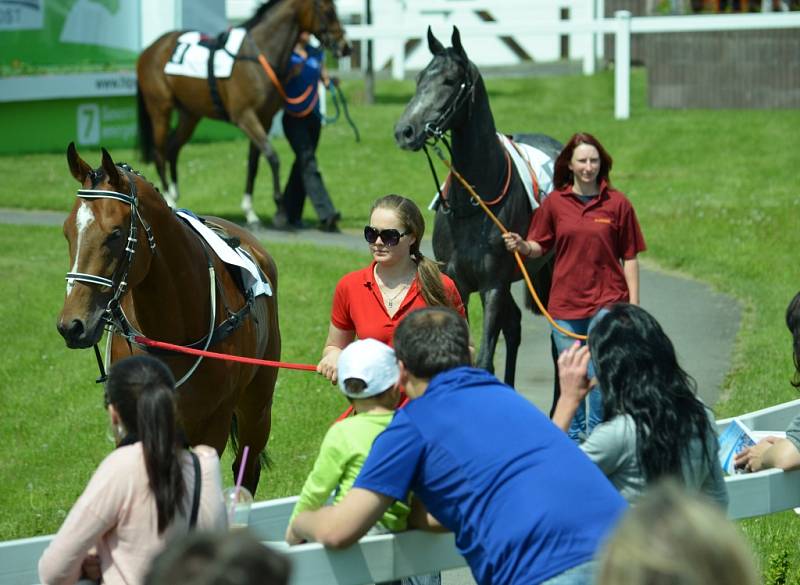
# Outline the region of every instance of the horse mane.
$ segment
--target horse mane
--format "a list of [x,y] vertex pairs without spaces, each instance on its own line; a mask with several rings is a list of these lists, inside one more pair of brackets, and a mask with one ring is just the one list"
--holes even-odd
[[268,2],[263,3],[250,18],[241,25],[243,27],[248,30],[257,25],[268,11],[277,4],[281,2],[281,0],[268,0]]
[[[139,171],[131,167],[128,163],[122,162],[116,162],[115,165],[116,166],[123,171],[126,171],[140,178],[152,187],[154,191],[160,194],[160,190],[157,186],[147,179],[145,175]],[[102,167],[97,167],[99,168],[90,171],[89,176],[92,182],[92,188],[95,188],[107,174]]]

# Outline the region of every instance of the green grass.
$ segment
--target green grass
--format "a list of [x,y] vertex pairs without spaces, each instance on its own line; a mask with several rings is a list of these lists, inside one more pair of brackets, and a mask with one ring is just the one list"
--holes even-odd
[[[6,333],[0,351],[0,407],[3,413],[0,442],[6,449],[0,461],[0,474],[4,479],[4,488],[0,493],[0,540],[54,532],[101,459],[113,447],[106,437],[107,417],[103,409],[101,388],[93,382],[98,373],[92,351],[68,351],[54,327],[62,303],[64,275],[67,268],[66,245],[58,228],[42,227],[0,226],[0,269],[9,277],[0,279],[0,320]],[[324,431],[334,418],[347,407],[346,400],[323,379],[312,373],[286,370],[279,376],[273,412],[273,431],[268,448],[275,467],[261,477],[259,500],[295,494],[309,471]],[[283,357],[289,361],[315,364],[327,331],[331,286],[344,273],[365,262],[365,254],[346,252],[321,254],[318,248],[308,245],[270,245],[270,249],[281,269],[279,308],[282,320]],[[230,455],[226,452],[223,469],[230,469]],[[226,470],[223,480],[230,485],[233,477]]]
[[[800,111],[653,111],[646,106],[646,75],[636,70],[632,80],[632,118],[626,122],[613,120],[613,76],[486,80],[497,124],[503,132],[539,131],[565,141],[576,130],[596,133],[614,157],[613,182],[630,196],[637,210],[649,248],[643,259],[701,279],[739,300],[744,314],[731,367],[716,414],[726,417],[797,397],[788,382],[792,372],[790,339],[783,323],[784,308],[798,288],[800,192],[796,188],[796,130],[800,125]],[[56,229],[1,228],[3,277],[1,281],[3,329],[10,332],[0,353],[4,421],[0,435],[9,450],[0,463],[3,476],[11,478],[11,489],[3,490],[0,539],[53,531],[107,449],[98,389],[91,384],[95,366],[90,352],[67,352],[54,330],[67,254]],[[369,203],[382,194],[399,191],[426,205],[434,188],[423,154],[402,152],[393,143],[391,128],[414,91],[412,82],[379,82],[376,106],[363,106],[362,85],[350,81],[345,86],[363,141],[357,145],[345,123],[325,128],[319,151],[320,167],[347,229],[362,226]],[[282,270],[281,312],[286,359],[314,362],[325,337],[331,292],[338,275],[363,263],[363,256],[345,252],[333,254],[305,246],[271,246]],[[266,476],[258,498],[297,493],[327,423],[344,402],[311,375],[289,372],[281,375],[271,448],[277,467]],[[199,211],[243,220],[238,205],[244,183],[246,147],[244,139],[230,143],[190,144],[181,153],[182,204]],[[0,206],[66,210],[73,204],[76,184],[69,175],[63,155],[0,157]],[[795,516],[785,513],[742,523],[761,559],[782,548],[790,549],[790,580],[800,578]],[[256,191],[256,208],[265,219],[273,212],[266,168],[263,164]],[[127,160],[154,179],[155,169],[140,165],[132,151],[114,151],[115,160]],[[292,157],[284,140],[276,140],[285,179]],[[99,165],[99,152],[82,152],[89,164]]]

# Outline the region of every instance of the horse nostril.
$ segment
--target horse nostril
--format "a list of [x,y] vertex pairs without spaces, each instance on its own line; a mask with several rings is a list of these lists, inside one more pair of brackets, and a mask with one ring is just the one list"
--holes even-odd
[[60,334],[67,340],[75,340],[81,337],[85,330],[83,322],[79,319],[74,319],[68,323],[58,322],[57,328]]
[[402,131],[402,136],[407,140],[411,140],[414,136],[414,130],[412,126],[411,125],[407,125]]

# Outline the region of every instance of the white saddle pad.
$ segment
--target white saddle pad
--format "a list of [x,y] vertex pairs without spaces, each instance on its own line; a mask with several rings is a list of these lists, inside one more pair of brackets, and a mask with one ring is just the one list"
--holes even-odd
[[[535,175],[540,200],[547,196],[553,189],[554,159],[542,151],[530,145],[518,142],[514,143],[507,137],[501,133],[497,133],[498,138],[509,154],[516,170],[524,185],[531,205],[531,209],[535,210],[539,207],[539,203],[534,196],[534,178],[531,173],[531,169]],[[437,192],[428,208],[434,211],[438,204],[439,196]],[[442,192],[446,188],[449,178],[449,175],[442,187]]]
[[[191,31],[183,34],[178,38],[175,50],[164,68],[166,74],[206,79],[208,75],[208,61],[210,53],[208,48],[199,44],[202,37],[201,33],[197,31]],[[225,78],[230,77],[235,60],[237,54],[246,35],[246,30],[242,28],[232,28],[229,33],[224,49],[221,48],[214,52],[214,76],[218,78]]]
[[531,175],[531,169],[535,174],[535,178],[538,188],[540,200],[553,190],[554,159],[539,149],[521,142],[514,143],[505,135],[498,133],[498,137],[508,152],[524,185],[533,210],[537,209],[539,205],[534,196],[533,183],[534,179]]
[[271,285],[265,279],[262,273],[248,252],[240,247],[233,249],[216,233],[210,229],[192,214],[183,210],[177,210],[176,214],[182,219],[205,240],[223,262],[240,267],[245,286],[252,292],[254,297],[264,294],[272,297]]

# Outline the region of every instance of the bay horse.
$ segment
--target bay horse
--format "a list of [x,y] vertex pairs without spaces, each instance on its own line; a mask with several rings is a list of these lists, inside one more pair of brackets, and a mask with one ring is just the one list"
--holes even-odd
[[[313,33],[323,45],[338,55],[350,52],[343,28],[338,18],[333,0],[270,0],[260,6],[251,18],[242,25],[247,32],[235,60],[230,77],[217,79],[211,84],[205,79],[166,74],[163,69],[175,52],[182,30],[165,33],[142,52],[137,61],[137,85],[139,144],[144,162],[154,161],[167,198],[173,204],[179,199],[177,161],[179,152],[203,117],[228,121],[241,129],[251,142],[245,193],[241,205],[249,224],[259,225],[260,221],[253,208],[252,199],[258,156],[263,155],[271,166],[273,181],[273,195],[277,205],[281,198],[278,157],[267,135],[274,115],[284,105],[283,86],[287,78],[289,59],[301,31]],[[177,127],[170,132],[171,115],[175,108],[178,113]],[[169,182],[166,173],[165,163],[169,164]]]
[[[395,141],[402,149],[417,151],[451,131],[452,165],[473,187],[507,229],[523,235],[527,233],[533,212],[525,187],[498,136],[484,83],[477,67],[469,59],[462,45],[458,29],[454,27],[451,47],[446,49],[428,28],[427,38],[432,60],[418,76],[416,91],[395,127]],[[499,230],[481,208],[473,203],[467,190],[453,178],[450,182],[446,199],[440,200],[436,212],[432,241],[435,258],[443,264],[443,271],[454,280],[466,307],[472,292],[479,293],[483,308],[483,333],[476,362],[477,366],[494,373],[493,360],[497,342],[502,331],[506,347],[505,383],[514,386],[517,354],[521,338],[521,312],[509,291],[511,283],[522,277],[512,254],[506,250]],[[526,260],[525,265],[534,282],[538,296],[546,306],[552,273],[552,253],[540,258]],[[515,141],[530,144],[554,161],[563,146],[556,139],[540,134],[524,134],[514,137]]]
[[[250,232],[228,221],[205,217],[206,225],[221,229],[232,239],[238,240],[266,277],[272,291],[271,295],[244,293],[236,281],[236,273],[228,270],[214,251],[172,210],[154,186],[125,164],[116,165],[107,151],[103,149],[101,166],[94,170],[81,158],[72,142],[66,151],[70,172],[82,187],[62,228],[69,245],[70,269],[64,304],[57,321],[57,328],[69,348],[87,348],[97,346],[107,325],[110,330],[110,362],[147,350],[131,339],[134,332],[150,339],[253,358],[279,360],[281,347],[277,299],[277,269],[273,259]],[[270,433],[272,400],[278,369],[164,352],[157,355],[169,366],[178,382],[177,401],[179,418],[189,443],[211,445],[221,454],[234,427],[233,443],[250,448],[245,466],[243,483],[254,495],[260,475],[260,460]],[[238,470],[242,459],[239,451],[232,469]]]

